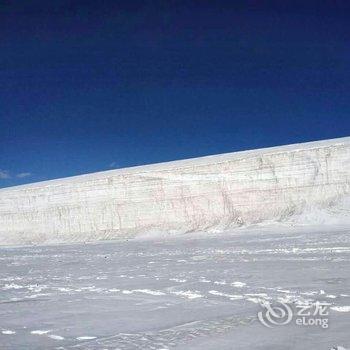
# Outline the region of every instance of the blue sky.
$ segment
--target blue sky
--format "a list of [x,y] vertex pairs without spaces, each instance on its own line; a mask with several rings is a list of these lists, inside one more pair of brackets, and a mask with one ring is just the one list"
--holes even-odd
[[57,1],[29,1],[0,4],[0,188],[8,186],[122,167],[284,144],[346,136],[350,136],[350,8],[346,1],[287,2],[277,5],[264,1]]

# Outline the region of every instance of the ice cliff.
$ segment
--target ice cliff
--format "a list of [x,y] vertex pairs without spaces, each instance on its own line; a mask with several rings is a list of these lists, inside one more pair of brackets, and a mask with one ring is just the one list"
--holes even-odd
[[350,171],[350,137],[338,139],[239,152],[144,166],[114,170],[8,188],[0,189],[0,244],[22,244],[85,241],[131,237],[143,233],[160,231],[170,233],[217,230],[263,222],[293,222],[294,217],[307,222],[320,219],[326,211],[325,220],[349,217]]

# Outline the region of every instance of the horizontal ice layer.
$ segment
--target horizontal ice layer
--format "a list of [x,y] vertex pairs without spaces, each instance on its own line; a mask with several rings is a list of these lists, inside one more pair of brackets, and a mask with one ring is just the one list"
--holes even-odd
[[160,231],[170,233],[195,231],[220,230],[234,226],[269,221],[284,221],[293,216],[314,210],[318,211],[335,206],[346,198],[350,191],[350,137],[338,139],[240,152],[109,171],[9,188],[0,190],[0,244],[15,244],[82,241],[134,236],[140,233]]

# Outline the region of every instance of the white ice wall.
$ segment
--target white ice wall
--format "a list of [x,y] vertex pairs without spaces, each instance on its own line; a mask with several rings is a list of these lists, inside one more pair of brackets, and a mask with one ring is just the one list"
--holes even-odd
[[327,207],[336,203],[350,193],[350,137],[339,139],[213,156],[110,171],[8,188],[0,189],[0,244],[14,244],[81,241],[131,236],[150,231],[181,232],[227,228],[231,226],[261,222],[267,220],[284,220],[307,209]]

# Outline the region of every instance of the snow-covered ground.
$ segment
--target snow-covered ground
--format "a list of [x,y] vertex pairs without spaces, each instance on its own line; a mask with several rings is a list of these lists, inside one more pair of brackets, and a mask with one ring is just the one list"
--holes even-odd
[[[200,233],[167,238],[145,237],[127,241],[86,244],[0,248],[0,346],[1,350],[62,349],[221,349],[350,349],[350,227],[291,227],[274,225],[239,229],[221,234]],[[263,309],[260,303],[268,302],[272,304],[283,301],[295,307],[299,305],[314,305],[317,301],[327,303],[329,314],[329,327],[325,329],[318,326],[301,326],[294,323],[267,328],[258,321],[257,314]]]

